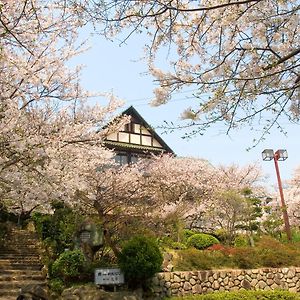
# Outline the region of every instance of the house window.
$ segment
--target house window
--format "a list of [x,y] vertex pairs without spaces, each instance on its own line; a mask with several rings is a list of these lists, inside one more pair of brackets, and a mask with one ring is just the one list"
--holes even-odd
[[127,123],[129,124],[125,124],[124,129],[125,132],[131,132],[132,130],[132,123]]
[[123,152],[125,153],[120,153],[116,154],[114,158],[116,163],[120,165],[125,165],[131,163],[136,163],[138,160],[139,156],[137,154],[127,153]]
[[138,160],[138,156],[134,154],[133,153],[130,157],[130,162],[132,163],[136,163]]
[[116,163],[120,165],[123,165],[128,164],[128,157],[127,153],[118,153],[114,158]]

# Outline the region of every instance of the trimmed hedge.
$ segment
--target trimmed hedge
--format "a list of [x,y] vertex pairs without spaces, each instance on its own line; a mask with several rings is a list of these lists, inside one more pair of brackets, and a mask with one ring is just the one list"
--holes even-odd
[[205,249],[215,244],[219,244],[219,240],[213,236],[208,234],[200,233],[190,236],[187,240],[187,245],[191,247],[195,247],[195,248],[200,250]]
[[173,300],[177,299],[186,300],[300,300],[300,294],[292,293],[291,292],[278,290],[274,291],[246,291],[242,291],[230,292],[218,292],[209,294],[201,295],[188,296],[179,298],[177,297],[167,298]]
[[123,271],[126,279],[130,286],[133,287],[142,285],[150,278],[161,269],[161,265],[163,261],[163,257],[155,240],[151,238],[149,238],[142,236],[136,236],[130,240],[125,243],[123,247],[121,252],[118,257],[118,264]]

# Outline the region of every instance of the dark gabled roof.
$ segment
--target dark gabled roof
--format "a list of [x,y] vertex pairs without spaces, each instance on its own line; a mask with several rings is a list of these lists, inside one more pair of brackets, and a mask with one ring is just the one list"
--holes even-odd
[[[144,126],[161,145],[166,152],[168,153],[175,154],[174,152],[154,130],[145,120],[137,111],[133,106],[131,106],[121,113],[121,115],[128,115],[139,121],[142,126]],[[126,146],[129,147],[129,145]],[[154,150],[153,147],[152,150]]]

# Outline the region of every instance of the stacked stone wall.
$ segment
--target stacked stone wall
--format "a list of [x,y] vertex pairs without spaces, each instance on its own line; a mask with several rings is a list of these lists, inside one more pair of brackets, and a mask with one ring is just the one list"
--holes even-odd
[[300,292],[300,268],[291,267],[289,268],[266,268],[258,269],[238,270],[234,269],[230,270],[215,270],[199,271],[171,272],[157,273],[153,279],[153,289],[157,298],[197,294],[201,294],[218,291],[234,291],[242,289],[255,290],[266,290],[283,289],[295,292]]

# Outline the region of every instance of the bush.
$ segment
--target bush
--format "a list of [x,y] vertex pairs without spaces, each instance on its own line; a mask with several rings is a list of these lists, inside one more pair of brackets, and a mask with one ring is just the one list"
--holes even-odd
[[53,242],[52,245],[56,247],[52,250],[54,250],[55,258],[66,249],[72,249],[74,246],[74,236],[78,229],[78,225],[82,223],[83,217],[75,211],[67,207],[63,204],[59,202],[54,203],[55,210],[53,215],[43,215],[39,213],[35,213],[32,218],[35,224],[36,229],[40,237],[44,241],[49,240]]
[[55,292],[59,294],[63,291],[65,287],[64,283],[61,279],[57,278],[56,278],[49,280],[49,286],[51,290],[51,291]]
[[154,239],[148,238],[141,236],[137,236],[128,241],[124,244],[121,252],[118,257],[118,263],[120,267],[123,271],[126,279],[129,284],[129,286],[134,287],[144,285],[147,279],[151,278],[155,273],[160,271],[163,258],[158,246]]
[[82,273],[84,273],[84,269],[86,264],[84,255],[83,254],[80,250],[76,250],[72,251],[67,251],[61,254],[58,259],[54,261],[51,272],[53,277],[62,277],[64,280],[66,282],[79,278]]
[[182,297],[178,298],[177,297],[167,298],[173,300],[177,299],[186,300],[263,300],[261,299],[268,300],[300,300],[300,294],[293,293],[286,291],[246,291],[242,291],[230,292],[220,292],[203,295],[198,295]]
[[231,254],[235,267],[243,269],[248,269],[260,267],[260,258],[258,254],[257,253],[256,249],[249,247],[242,247],[233,249],[232,250]]
[[257,251],[260,257],[261,265],[268,267],[281,267],[294,265],[295,266],[299,266],[300,262],[300,254],[298,249],[292,245],[286,245],[281,243],[275,239],[268,237],[263,237],[257,244]]
[[220,268],[225,266],[229,268],[234,267],[229,257],[220,251],[206,251],[208,250],[201,251],[194,248],[191,248],[186,250],[178,251],[176,256],[174,260],[174,270],[181,270],[185,271],[190,270],[209,270],[215,268]]
[[234,246],[237,247],[244,247],[249,246],[249,244],[248,237],[243,235],[237,235],[234,240]]
[[219,243],[218,239],[211,235],[207,234],[199,233],[200,234],[195,234],[191,236],[187,239],[187,245],[191,247],[195,247],[197,249],[205,249],[215,244],[217,244]]
[[184,243],[176,242],[172,242],[174,243],[170,243],[172,244],[170,245],[172,249],[178,250],[182,250],[187,249],[187,247]]
[[189,229],[185,229],[184,231],[183,229],[183,235],[184,241],[187,241],[188,238],[195,234],[196,234],[200,233]]

